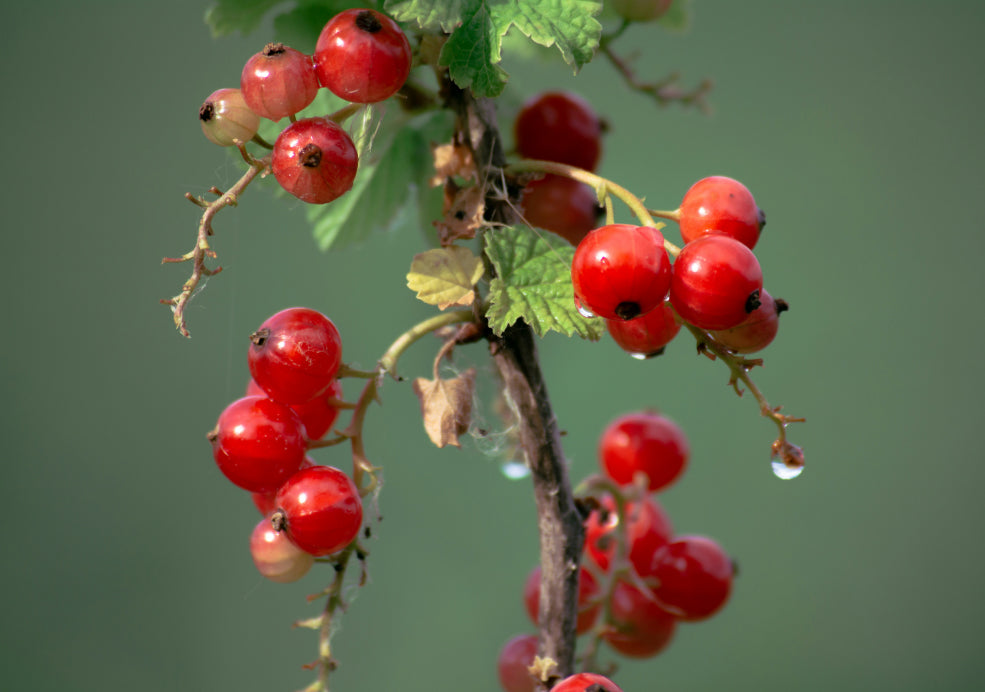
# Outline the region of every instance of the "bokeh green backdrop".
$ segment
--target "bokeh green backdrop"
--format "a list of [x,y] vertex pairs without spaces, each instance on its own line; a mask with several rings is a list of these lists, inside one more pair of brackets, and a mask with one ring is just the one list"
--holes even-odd
[[[579,88],[611,123],[602,171],[669,208],[698,177],[721,173],[745,180],[770,215],[758,252],[770,290],[793,305],[757,379],[773,401],[810,420],[792,433],[807,452],[808,471],[797,481],[780,482],[769,471],[770,424],[728,390],[724,368],[694,355],[684,338],[654,362],[631,361],[613,345],[544,339],[542,355],[575,480],[595,470],[594,443],[604,423],[628,409],[658,405],[687,429],[694,449],[690,471],[663,499],[680,531],[713,534],[735,555],[743,568],[730,605],[718,618],[681,629],[672,647],[655,661],[623,661],[618,680],[626,690],[963,690],[976,688],[985,672],[982,412],[984,139],[982,130],[985,9],[980,2],[695,0],[691,32],[679,37],[648,26],[632,29],[624,46],[641,48],[639,69],[653,77],[680,68],[687,83],[715,79],[710,118],[629,95],[601,60],[574,82],[559,62],[511,63],[510,105],[543,87]],[[334,255],[315,252],[301,206],[253,189],[238,209],[221,214],[215,243],[225,269],[192,304],[190,341],[177,336],[159,299],[177,292],[187,269],[158,263],[192,244],[197,213],[181,196],[235,180],[238,166],[200,136],[194,110],[212,89],[235,85],[243,61],[269,38],[265,32],[213,42],[201,20],[205,2],[5,3],[0,14],[7,38],[3,72],[3,326],[0,354],[2,485],[4,496],[0,688],[8,690],[290,690],[305,686],[315,638],[289,624],[316,611],[303,598],[328,581],[324,572],[289,587],[267,583],[255,574],[245,544],[256,512],[215,470],[203,434],[246,383],[245,336],[267,315],[288,305],[310,305],[329,313],[344,333],[346,359],[370,366],[392,337],[427,311],[403,285],[409,257],[425,245],[410,226]],[[495,461],[474,448],[436,450],[425,440],[409,385],[390,383],[370,420],[370,454],[387,470],[378,540],[372,542],[371,583],[358,594],[336,639],[337,690],[496,690],[494,659],[503,640],[530,627],[520,605],[520,586],[538,554],[529,483],[504,480]],[[402,363],[405,375],[423,373],[434,348],[420,345]],[[483,359],[475,347],[459,363]]]

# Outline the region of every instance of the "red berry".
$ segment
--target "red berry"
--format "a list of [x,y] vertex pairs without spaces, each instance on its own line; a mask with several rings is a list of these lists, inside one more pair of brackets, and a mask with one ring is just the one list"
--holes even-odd
[[566,92],[545,92],[528,101],[521,109],[515,122],[516,150],[521,157],[562,163],[594,172],[599,160],[601,149],[601,123],[591,106],[578,95]]
[[724,176],[711,176],[698,181],[686,193],[681,204],[679,221],[682,238],[685,244],[709,233],[721,233],[732,237],[751,249],[756,245],[761,230],[765,223],[765,215],[759,208],[749,190],[740,182]]
[[[276,500],[276,493],[279,488],[264,492],[255,492],[251,493],[251,497],[255,506],[262,516],[268,517],[277,509]],[[317,465],[311,457],[305,456],[299,470],[311,467]]]
[[385,15],[370,9],[352,9],[341,12],[326,24],[317,41],[314,56],[315,69],[320,83],[342,99],[358,103],[374,103],[386,99],[401,88],[409,75],[411,63],[411,51],[409,42],[397,23]]
[[268,318],[250,337],[251,345],[248,352],[248,364],[253,379],[270,398],[289,405],[305,403],[326,392],[334,382],[341,363],[341,341],[339,333],[333,322],[322,314],[312,309],[297,307],[283,310]]
[[[305,403],[291,405],[292,410],[300,417],[305,427],[307,440],[320,440],[331,428],[338,416],[339,411],[332,402],[335,399],[341,399],[343,395],[342,386],[338,380],[334,380],[326,392]],[[253,395],[270,396],[251,378],[246,389],[246,395]]]
[[259,116],[247,106],[240,89],[227,88],[214,91],[205,101],[199,109],[199,117],[203,133],[211,141],[221,146],[233,146],[236,140],[242,143],[250,141],[256,134],[259,124]]
[[551,692],[622,692],[621,688],[604,676],[592,673],[579,673],[566,678],[551,688]]
[[222,473],[235,485],[252,492],[262,492],[274,490],[295,473],[303,463],[306,447],[303,425],[299,417],[287,406],[265,397],[247,396],[232,403],[220,414],[216,428],[208,435],[213,447],[213,456]]
[[613,8],[617,14],[623,18],[631,21],[644,22],[655,20],[664,15],[674,0],[611,0]]
[[644,411],[627,414],[610,423],[601,436],[598,450],[600,467],[607,476],[620,485],[630,485],[637,474],[642,474],[646,481],[648,491],[655,492],[665,489],[678,479],[685,469],[689,456],[689,446],[687,438],[682,429],[670,419],[658,413]]
[[716,542],[703,536],[687,536],[679,538],[657,550],[653,557],[652,573],[659,581],[654,593],[661,607],[683,620],[700,620],[710,617],[724,606],[730,594],[734,570],[731,559]]
[[531,634],[522,634],[512,638],[502,647],[497,660],[497,670],[500,683],[505,692],[535,692],[536,682],[529,670],[538,651],[538,636]]
[[280,43],[268,43],[262,51],[252,56],[244,66],[241,76],[241,90],[246,103],[253,112],[260,116],[274,121],[297,113],[312,103],[317,93],[319,85],[311,57]]
[[715,234],[703,236],[685,245],[675,261],[670,291],[670,302],[681,318],[699,328],[710,330],[728,329],[741,323],[759,306],[763,277],[759,262],[749,248],[729,236]]
[[[581,567],[579,573],[579,584],[577,601],[579,611],[577,616],[576,629],[577,634],[583,634],[591,629],[600,611],[601,604],[590,605],[598,596],[598,584],[589,571]],[[537,565],[529,575],[524,587],[524,601],[527,613],[533,623],[538,625],[541,572],[541,568]]]
[[636,358],[645,359],[661,355],[668,343],[673,340],[682,327],[676,320],[670,302],[666,300],[658,306],[645,314],[629,320],[605,320],[608,332],[619,346]]
[[774,300],[764,288],[760,293],[761,305],[740,324],[728,330],[714,330],[710,332],[716,340],[731,351],[742,354],[755,353],[767,347],[774,339],[778,332],[780,313],[790,308],[783,299]]
[[657,501],[649,496],[637,502],[627,502],[625,508],[625,527],[621,527],[614,499],[609,495],[604,495],[600,501],[603,508],[592,511],[585,523],[586,531],[585,549],[593,561],[603,570],[608,570],[616,550],[616,542],[619,538],[618,531],[624,531],[624,540],[628,540],[628,558],[638,575],[645,577],[651,573],[654,553],[671,539],[673,530],[670,518]]
[[629,583],[620,581],[614,586],[609,612],[611,629],[606,630],[603,635],[604,640],[615,650],[628,657],[641,658],[651,657],[662,651],[670,643],[676,629],[677,619],[658,605],[652,593],[645,593]]
[[339,551],[351,542],[358,534],[362,521],[362,503],[357,489],[352,481],[344,472],[330,466],[317,466],[297,471],[278,491],[276,497],[277,510],[274,515],[275,527],[282,523],[290,539],[301,549],[316,556],[328,555]]
[[290,583],[298,580],[307,574],[314,562],[314,556],[303,551],[291,542],[285,533],[274,528],[269,517],[264,517],[255,527],[250,538],[250,552],[255,565],[259,572],[269,580],[280,583]]
[[659,230],[651,227],[622,224],[611,224],[592,230],[577,246],[572,264],[572,278],[575,296],[590,313],[606,318],[627,320],[646,313],[660,305],[666,296],[671,282],[671,264],[664,246],[664,239]]
[[286,191],[305,202],[316,204],[323,204],[335,200],[351,188],[358,168],[358,154],[350,137],[339,125],[329,119],[316,117],[298,120],[283,130],[275,142],[272,154],[272,171],[277,181]]
[[596,195],[589,186],[569,178],[549,174],[540,179],[531,181],[524,189],[522,201],[524,219],[531,226],[545,229],[557,233],[576,246],[597,224],[599,207]]

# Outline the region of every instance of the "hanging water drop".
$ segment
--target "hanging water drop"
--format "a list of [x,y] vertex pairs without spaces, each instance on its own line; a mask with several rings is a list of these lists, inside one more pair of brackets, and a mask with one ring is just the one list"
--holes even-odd
[[804,469],[804,466],[796,466],[792,467],[785,464],[784,462],[776,460],[777,461],[772,461],[772,469],[775,476],[783,480],[788,480],[796,478],[801,475]]
[[584,317],[590,319],[595,317],[595,314],[582,305],[579,304],[577,307],[579,313]]
[[638,352],[630,352],[629,355],[633,358],[639,360],[647,360],[650,356],[649,354]]
[[507,460],[502,463],[500,467],[501,472],[507,479],[514,480],[520,480],[530,476],[530,469],[524,462],[515,460]]

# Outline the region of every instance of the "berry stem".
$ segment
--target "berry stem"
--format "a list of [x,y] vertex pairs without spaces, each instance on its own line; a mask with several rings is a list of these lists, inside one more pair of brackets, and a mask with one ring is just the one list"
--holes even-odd
[[680,208],[673,210],[658,210],[648,209],[649,213],[656,217],[671,220],[679,223],[681,213]]

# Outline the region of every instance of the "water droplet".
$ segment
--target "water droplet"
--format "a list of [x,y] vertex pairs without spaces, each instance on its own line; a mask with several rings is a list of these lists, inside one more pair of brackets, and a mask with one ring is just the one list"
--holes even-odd
[[775,476],[783,480],[789,480],[797,477],[801,475],[804,469],[804,466],[791,467],[780,461],[772,461],[772,469]]
[[530,469],[523,461],[509,460],[501,463],[501,472],[507,479],[514,480],[520,480],[530,476]]
[[633,358],[639,360],[647,360],[649,357],[649,355],[645,353],[635,352],[630,352],[629,355]]
[[578,305],[577,308],[579,313],[586,318],[590,319],[595,317],[595,314],[582,305]]

